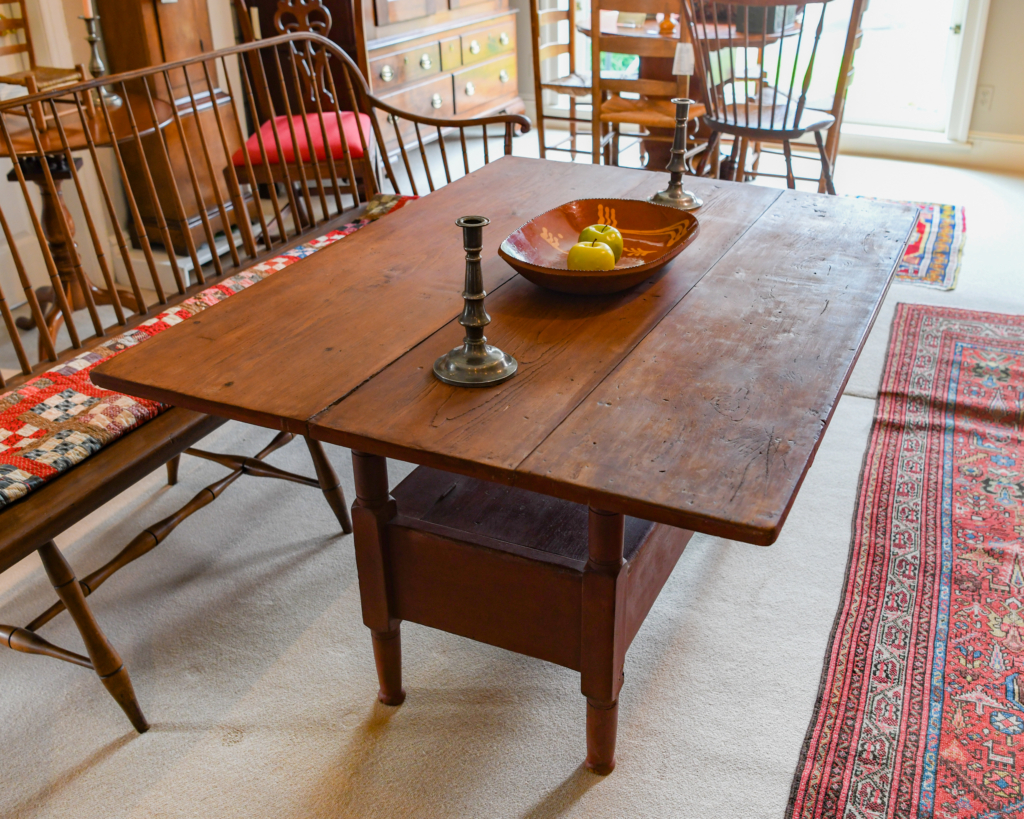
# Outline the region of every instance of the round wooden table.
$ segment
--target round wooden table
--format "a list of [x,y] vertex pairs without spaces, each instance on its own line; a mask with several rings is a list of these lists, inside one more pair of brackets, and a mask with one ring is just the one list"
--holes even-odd
[[[19,169],[22,180],[35,183],[39,190],[41,205],[40,226],[52,256],[62,291],[72,311],[87,308],[86,287],[96,305],[115,303],[111,292],[96,285],[83,273],[75,240],[75,224],[65,202],[61,188],[63,182],[76,176],[83,163],[71,153],[94,147],[106,147],[149,134],[171,122],[173,117],[171,105],[154,98],[155,122],[145,93],[129,92],[121,106],[107,108],[110,121],[109,129],[101,109],[83,105],[84,119],[72,108],[62,114],[59,127],[55,121],[44,132],[32,127],[28,118],[12,112],[23,106],[11,104],[0,108],[3,125],[0,136],[0,156],[17,160],[7,177],[10,182],[19,181]],[[37,288],[37,298],[42,306],[49,305],[44,320],[53,339],[64,320],[59,301],[51,286]],[[118,289],[118,299],[131,310],[138,310],[134,294]],[[33,318],[18,318],[18,327],[31,330],[35,325]],[[40,338],[40,361],[44,344]]]

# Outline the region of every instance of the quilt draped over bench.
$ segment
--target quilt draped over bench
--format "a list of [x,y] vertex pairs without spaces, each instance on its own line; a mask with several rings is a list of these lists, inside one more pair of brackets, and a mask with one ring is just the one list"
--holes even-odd
[[158,314],[130,330],[102,342],[36,376],[16,388],[0,394],[0,509],[18,500],[56,476],[68,470],[117,439],[159,415],[167,405],[98,388],[90,380],[90,371],[98,364],[142,342],[354,232],[403,205],[415,196],[377,195],[367,208],[366,216],[224,280]]

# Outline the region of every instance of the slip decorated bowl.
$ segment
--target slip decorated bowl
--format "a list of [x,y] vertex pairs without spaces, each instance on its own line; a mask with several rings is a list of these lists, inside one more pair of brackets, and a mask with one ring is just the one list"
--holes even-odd
[[[571,201],[532,219],[510,235],[500,246],[499,255],[523,277],[540,286],[562,292],[578,294],[604,294],[617,292],[634,286],[650,277],[680,253],[696,237],[699,228],[697,220],[691,213],[641,200],[595,198]],[[593,224],[606,224],[617,228],[623,236],[624,248],[622,256],[613,269],[606,271],[569,271],[567,264],[568,251],[577,242],[580,231]]]

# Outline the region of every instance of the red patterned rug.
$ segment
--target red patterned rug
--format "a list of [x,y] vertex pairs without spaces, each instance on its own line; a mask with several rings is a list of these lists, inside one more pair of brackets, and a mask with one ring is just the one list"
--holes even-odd
[[1024,816],[1024,317],[911,305],[899,305],[861,483],[845,590],[826,659],[818,701],[793,786],[787,815],[793,819],[887,818],[998,819]]

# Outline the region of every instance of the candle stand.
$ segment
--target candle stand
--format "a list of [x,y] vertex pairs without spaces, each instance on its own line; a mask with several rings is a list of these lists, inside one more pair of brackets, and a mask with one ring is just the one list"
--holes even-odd
[[[100,44],[102,40],[99,27],[100,16],[79,16],[84,21],[87,29],[86,39],[91,48],[91,57],[89,65],[90,72],[94,78],[105,76],[107,69],[100,52]],[[116,107],[122,104],[122,98],[106,86],[100,86],[99,91],[103,101],[107,107]]]
[[490,220],[481,216],[464,216],[456,220],[456,225],[463,229],[464,246],[466,257],[464,296],[465,304],[459,322],[467,329],[463,344],[437,359],[433,366],[434,375],[445,383],[458,386],[487,386],[500,383],[514,376],[518,367],[517,361],[497,348],[487,344],[483,329],[491,320],[485,309],[484,300],[487,294],[483,287],[481,260],[483,229]]

